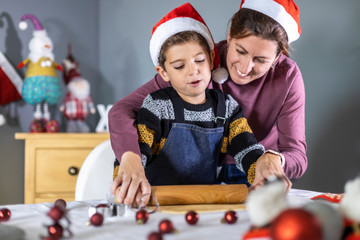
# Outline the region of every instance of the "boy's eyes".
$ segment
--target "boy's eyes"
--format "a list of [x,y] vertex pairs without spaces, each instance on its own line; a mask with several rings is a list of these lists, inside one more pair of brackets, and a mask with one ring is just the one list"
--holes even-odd
[[[185,66],[185,64],[180,65],[172,66],[175,68],[173,69],[179,70],[184,68]],[[206,59],[205,58],[201,59],[195,60],[195,63],[201,63],[205,62]]]
[[205,62],[205,59],[198,59],[200,60],[195,60],[196,63],[200,63]]
[[180,65],[182,66],[175,66],[173,67],[177,70],[179,70],[184,68],[184,65]]

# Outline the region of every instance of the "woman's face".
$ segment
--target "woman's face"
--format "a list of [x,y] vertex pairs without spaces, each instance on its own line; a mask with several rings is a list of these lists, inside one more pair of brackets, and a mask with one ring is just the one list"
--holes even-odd
[[226,59],[229,72],[231,78],[236,84],[243,85],[247,84],[261,77],[269,70],[272,65],[277,59],[276,53],[277,51],[277,45],[276,41],[266,40],[262,38],[255,36],[249,36],[241,39],[231,38],[228,35],[227,42],[229,46]]

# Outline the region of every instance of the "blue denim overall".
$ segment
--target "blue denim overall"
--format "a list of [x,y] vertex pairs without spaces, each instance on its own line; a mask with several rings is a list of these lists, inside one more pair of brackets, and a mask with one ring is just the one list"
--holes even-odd
[[151,185],[175,185],[198,184],[216,184],[217,170],[219,162],[219,156],[223,138],[225,118],[225,98],[221,93],[216,105],[216,116],[215,121],[218,127],[212,128],[204,128],[191,124],[184,123],[184,108],[179,101],[173,101],[175,114],[176,123],[173,123],[169,134],[165,144],[158,157],[145,167],[146,176]]

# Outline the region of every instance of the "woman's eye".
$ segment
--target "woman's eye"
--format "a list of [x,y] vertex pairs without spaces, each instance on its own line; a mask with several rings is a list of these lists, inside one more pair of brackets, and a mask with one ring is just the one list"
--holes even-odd
[[243,55],[247,53],[241,50],[237,49],[236,51],[240,54]]
[[265,61],[263,59],[257,58],[254,60],[257,61],[259,63],[265,63]]

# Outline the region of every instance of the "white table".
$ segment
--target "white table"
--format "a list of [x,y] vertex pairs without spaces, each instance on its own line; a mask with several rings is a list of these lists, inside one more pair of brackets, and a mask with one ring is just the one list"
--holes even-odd
[[[238,221],[233,225],[220,223],[225,211],[205,213],[199,213],[199,222],[195,225],[190,225],[185,222],[184,214],[173,214],[158,212],[150,215],[148,222],[143,225],[136,224],[135,217],[135,212],[132,212],[125,217],[116,217],[106,218],[102,226],[98,227],[85,225],[88,220],[88,210],[90,205],[95,205],[106,202],[104,200],[82,201],[67,202],[68,216],[72,223],[70,228],[74,235],[71,239],[86,239],[103,240],[107,239],[146,240],[149,233],[153,231],[158,231],[158,224],[162,219],[167,218],[171,220],[179,233],[165,235],[163,239],[170,240],[174,239],[189,240],[197,239],[218,240],[239,240],[249,228],[250,224],[246,210],[237,211],[238,217]],[[38,239],[41,234],[46,236],[46,229],[43,225],[48,219],[46,214],[53,203],[45,203],[41,204],[29,204],[7,205],[0,206],[0,208],[9,208],[12,214],[9,221],[1,224],[19,227],[25,231],[25,239]],[[288,199],[290,206],[299,207],[311,201],[310,198],[321,193],[307,190],[292,189],[288,195]]]

